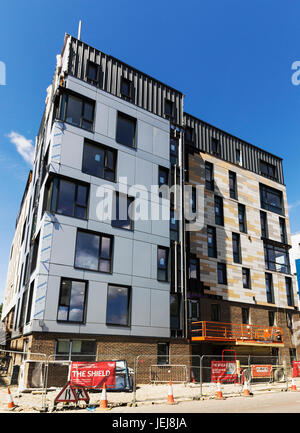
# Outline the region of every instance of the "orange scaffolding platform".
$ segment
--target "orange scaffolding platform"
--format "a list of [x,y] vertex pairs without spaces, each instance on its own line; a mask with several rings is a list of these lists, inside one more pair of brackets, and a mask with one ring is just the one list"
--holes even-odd
[[192,342],[202,341],[231,342],[235,342],[235,344],[262,345],[282,346],[284,344],[283,339],[283,333],[281,328],[277,327],[265,327],[247,324],[239,324],[205,321],[201,321],[197,322],[191,322],[190,327],[190,336]]

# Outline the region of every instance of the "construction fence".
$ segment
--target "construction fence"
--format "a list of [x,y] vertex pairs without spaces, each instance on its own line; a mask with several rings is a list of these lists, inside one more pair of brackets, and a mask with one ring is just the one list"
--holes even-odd
[[[114,390],[120,392],[110,392],[110,400],[114,403],[118,402],[123,404],[165,401],[168,390],[169,382],[172,382],[175,398],[189,399],[214,398],[219,382],[222,387],[223,396],[227,397],[242,394],[244,383],[248,383],[251,392],[267,389],[272,390],[287,390],[291,381],[291,369],[288,360],[279,361],[278,357],[266,356],[240,355],[224,351],[221,355],[176,355],[162,356],[141,354],[137,356],[133,354],[125,354],[116,360],[114,355],[105,355],[90,356],[78,354],[71,360],[58,355],[35,354],[28,352],[8,351],[0,350],[0,388],[16,385],[20,393],[40,390],[40,402],[42,407],[46,406],[47,397],[55,395],[70,379],[70,369],[73,361],[79,362],[116,361],[116,384]],[[98,398],[101,389],[88,389],[94,400]]]

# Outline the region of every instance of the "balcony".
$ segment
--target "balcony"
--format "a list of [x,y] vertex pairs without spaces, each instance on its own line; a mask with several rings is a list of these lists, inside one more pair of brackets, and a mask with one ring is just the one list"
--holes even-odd
[[252,345],[282,347],[283,345],[283,333],[281,328],[277,327],[266,327],[244,324],[237,324],[206,321],[200,321],[190,323],[190,334],[191,342],[203,342],[207,341],[212,342],[232,342],[238,345]]

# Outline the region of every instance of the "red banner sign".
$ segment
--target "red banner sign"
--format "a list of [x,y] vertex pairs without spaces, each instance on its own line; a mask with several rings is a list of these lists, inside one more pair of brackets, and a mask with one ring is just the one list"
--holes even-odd
[[272,373],[272,365],[251,365],[251,374],[253,378],[258,378],[271,377]]
[[296,377],[300,377],[300,361],[293,361],[293,376]]
[[220,382],[230,382],[234,383],[238,381],[237,368],[236,362],[232,361],[212,361],[211,364],[211,382],[216,382],[220,379]]
[[110,389],[115,388],[116,376],[116,362],[112,361],[106,362],[72,362],[71,366],[70,379],[71,384],[74,385],[82,386],[86,388],[102,388],[103,384],[106,383],[106,388]]

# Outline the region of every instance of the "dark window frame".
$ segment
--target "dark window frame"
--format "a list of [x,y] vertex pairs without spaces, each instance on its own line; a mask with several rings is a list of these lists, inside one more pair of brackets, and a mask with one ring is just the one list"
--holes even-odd
[[[214,199],[215,217],[215,224],[222,226],[224,226],[224,212],[223,197],[216,195],[215,195]],[[218,207],[220,210],[219,215],[217,212]]]
[[[236,263],[240,264],[242,263],[241,244],[241,238],[239,233],[234,233],[233,231],[232,236],[232,242],[233,258],[233,262]],[[234,245],[235,245],[234,241],[236,242],[237,246],[237,250],[235,250]]]
[[[157,365],[169,365],[170,350],[169,343],[170,342],[158,342],[157,345]],[[159,348],[159,346],[163,346],[165,350],[163,351],[165,354],[160,353]]]
[[[88,293],[88,281],[79,279],[73,278],[62,277],[60,281],[60,287],[58,299],[58,304],[56,321],[60,323],[73,323],[84,324],[86,321],[86,312]],[[64,281],[68,281],[73,282],[73,281],[83,283],[85,284],[85,288],[83,308],[82,320],[81,321],[69,320],[70,308],[70,302],[72,294],[72,286],[71,284],[71,289],[69,295],[69,304],[64,306],[61,302],[62,292],[62,285]],[[68,317],[66,320],[58,318],[59,313],[59,309],[61,306],[66,307],[68,307],[68,311],[67,315]]]
[[[284,215],[283,193],[281,191],[264,184],[260,184],[260,198],[261,208],[278,214],[280,215]],[[280,207],[276,204],[272,204],[272,200],[270,199],[269,195],[277,196],[277,198],[280,202]]]
[[261,231],[261,237],[266,239],[269,237],[268,232],[268,221],[267,212],[263,211],[260,211],[260,215]]
[[239,227],[239,231],[243,233],[247,233],[247,224],[246,211],[246,207],[244,204],[238,203],[238,217]]
[[[106,313],[106,317],[105,322],[107,326],[111,326],[131,328],[131,320],[132,316],[131,312],[132,300],[132,287],[130,286],[120,284],[108,283],[107,288],[107,292]],[[127,316],[126,325],[124,324],[116,323],[108,321],[107,316],[108,311],[109,295],[109,289],[110,287],[114,287],[118,288],[127,289]]]
[[278,176],[277,169],[276,165],[270,163],[262,160],[260,158],[259,165],[259,174],[263,176],[273,180],[278,180]]
[[[128,78],[121,76],[120,85],[120,93],[121,97],[126,99],[127,101],[131,101],[133,100],[134,92],[134,85],[133,81]],[[125,93],[124,91],[123,84],[129,85],[128,86],[128,93]]]
[[293,307],[294,305],[294,297],[293,288],[292,279],[289,277],[285,277],[286,292],[287,298],[287,305]]
[[[208,257],[217,258],[217,243],[216,228],[208,225],[207,228],[207,241]],[[209,235],[213,236],[212,237],[212,244],[210,247],[209,242]]]
[[[100,87],[100,83],[101,67],[100,65],[90,60],[87,61],[86,70],[86,81],[91,84],[95,86]],[[89,72],[91,66],[92,67],[96,69],[96,78],[94,79],[89,76]]]
[[[157,280],[161,282],[169,282],[169,257],[170,251],[169,247],[165,247],[163,246],[157,245]],[[158,255],[159,250],[162,250],[166,252],[166,263],[164,267],[163,266],[159,266]],[[163,278],[159,278],[159,274],[161,273],[163,272],[165,273],[165,277]]]
[[282,243],[287,244],[287,235],[286,222],[284,218],[280,217],[279,216],[279,221],[280,235],[281,241]]
[[205,161],[205,188],[210,191],[214,191],[214,167],[212,163],[208,161]]
[[226,263],[218,262],[217,264],[217,268],[218,284],[227,285],[227,268]]
[[[285,274],[290,274],[290,261],[288,249],[282,247],[282,244],[277,244],[273,242],[265,241],[264,242],[265,264],[265,268],[268,270]],[[286,265],[276,261],[278,253],[284,254],[285,259],[286,261]]]
[[[117,111],[117,117],[116,130],[115,139],[117,143],[133,149],[137,148],[136,138],[137,134],[137,118],[136,118],[125,113],[120,111]],[[134,133],[132,139],[132,144],[124,143],[124,139],[123,142],[120,137],[119,122],[120,117],[121,118],[122,118],[134,124]]]
[[[251,272],[250,268],[247,268],[243,267],[242,270],[242,276],[243,288],[246,289],[251,289]],[[246,279],[246,284],[244,278],[244,276]]]
[[[118,153],[117,149],[112,148],[101,143],[99,143],[89,140],[85,139],[84,142],[82,160],[82,172],[95,177],[111,182],[116,182],[117,172],[116,174],[117,168],[117,161]],[[99,150],[104,152],[104,153],[103,176],[99,176],[92,172],[87,170],[84,166],[85,150],[89,147],[99,148]],[[108,159],[108,155],[110,152],[113,156],[113,168],[110,167]],[[113,174],[113,180],[104,175],[108,172]]]
[[[237,181],[237,177],[236,172],[230,171],[228,172],[229,182],[229,194],[231,199],[238,200],[238,194]],[[232,185],[231,186],[231,181],[234,184]]]
[[[120,203],[120,197],[121,195],[123,199],[127,197],[127,211],[128,219],[126,220],[114,219],[112,218],[111,222],[111,226],[115,228],[130,231],[134,231],[134,214],[131,218],[128,211],[129,206],[134,202],[135,198],[121,193],[117,191],[113,194],[113,211],[116,210],[116,218],[119,213],[118,211],[118,207]],[[122,224],[122,221],[127,222],[129,219],[129,223],[130,227],[128,228],[123,226],[126,224]]]
[[250,324],[250,309],[247,307],[241,307],[242,320],[242,324]]
[[214,322],[220,322],[221,318],[221,308],[220,304],[211,303],[211,321]]
[[[164,101],[164,114],[166,118],[170,119],[174,119],[175,117],[175,102],[169,99],[170,98],[165,98]],[[168,113],[166,109],[169,104],[170,109]]]
[[[61,97],[59,105],[57,108],[56,116],[55,117],[59,120],[75,127],[78,127],[87,131],[92,132],[94,131],[95,112],[96,102],[95,100],[86,97],[81,94],[76,93],[69,90],[68,91],[64,90],[61,94]],[[81,109],[80,120],[79,125],[66,120],[67,118],[68,105],[70,96],[71,97],[75,98],[81,101]],[[92,106],[92,121],[89,119],[84,117],[85,108],[85,104],[88,104]],[[89,128],[83,126],[84,121],[85,122],[89,123],[91,127]]]
[[266,294],[268,304],[269,303],[272,304],[275,304],[274,295],[273,278],[271,273],[265,273]]
[[219,139],[215,137],[211,137],[211,151],[213,155],[220,157],[221,155],[221,150],[220,141]]

